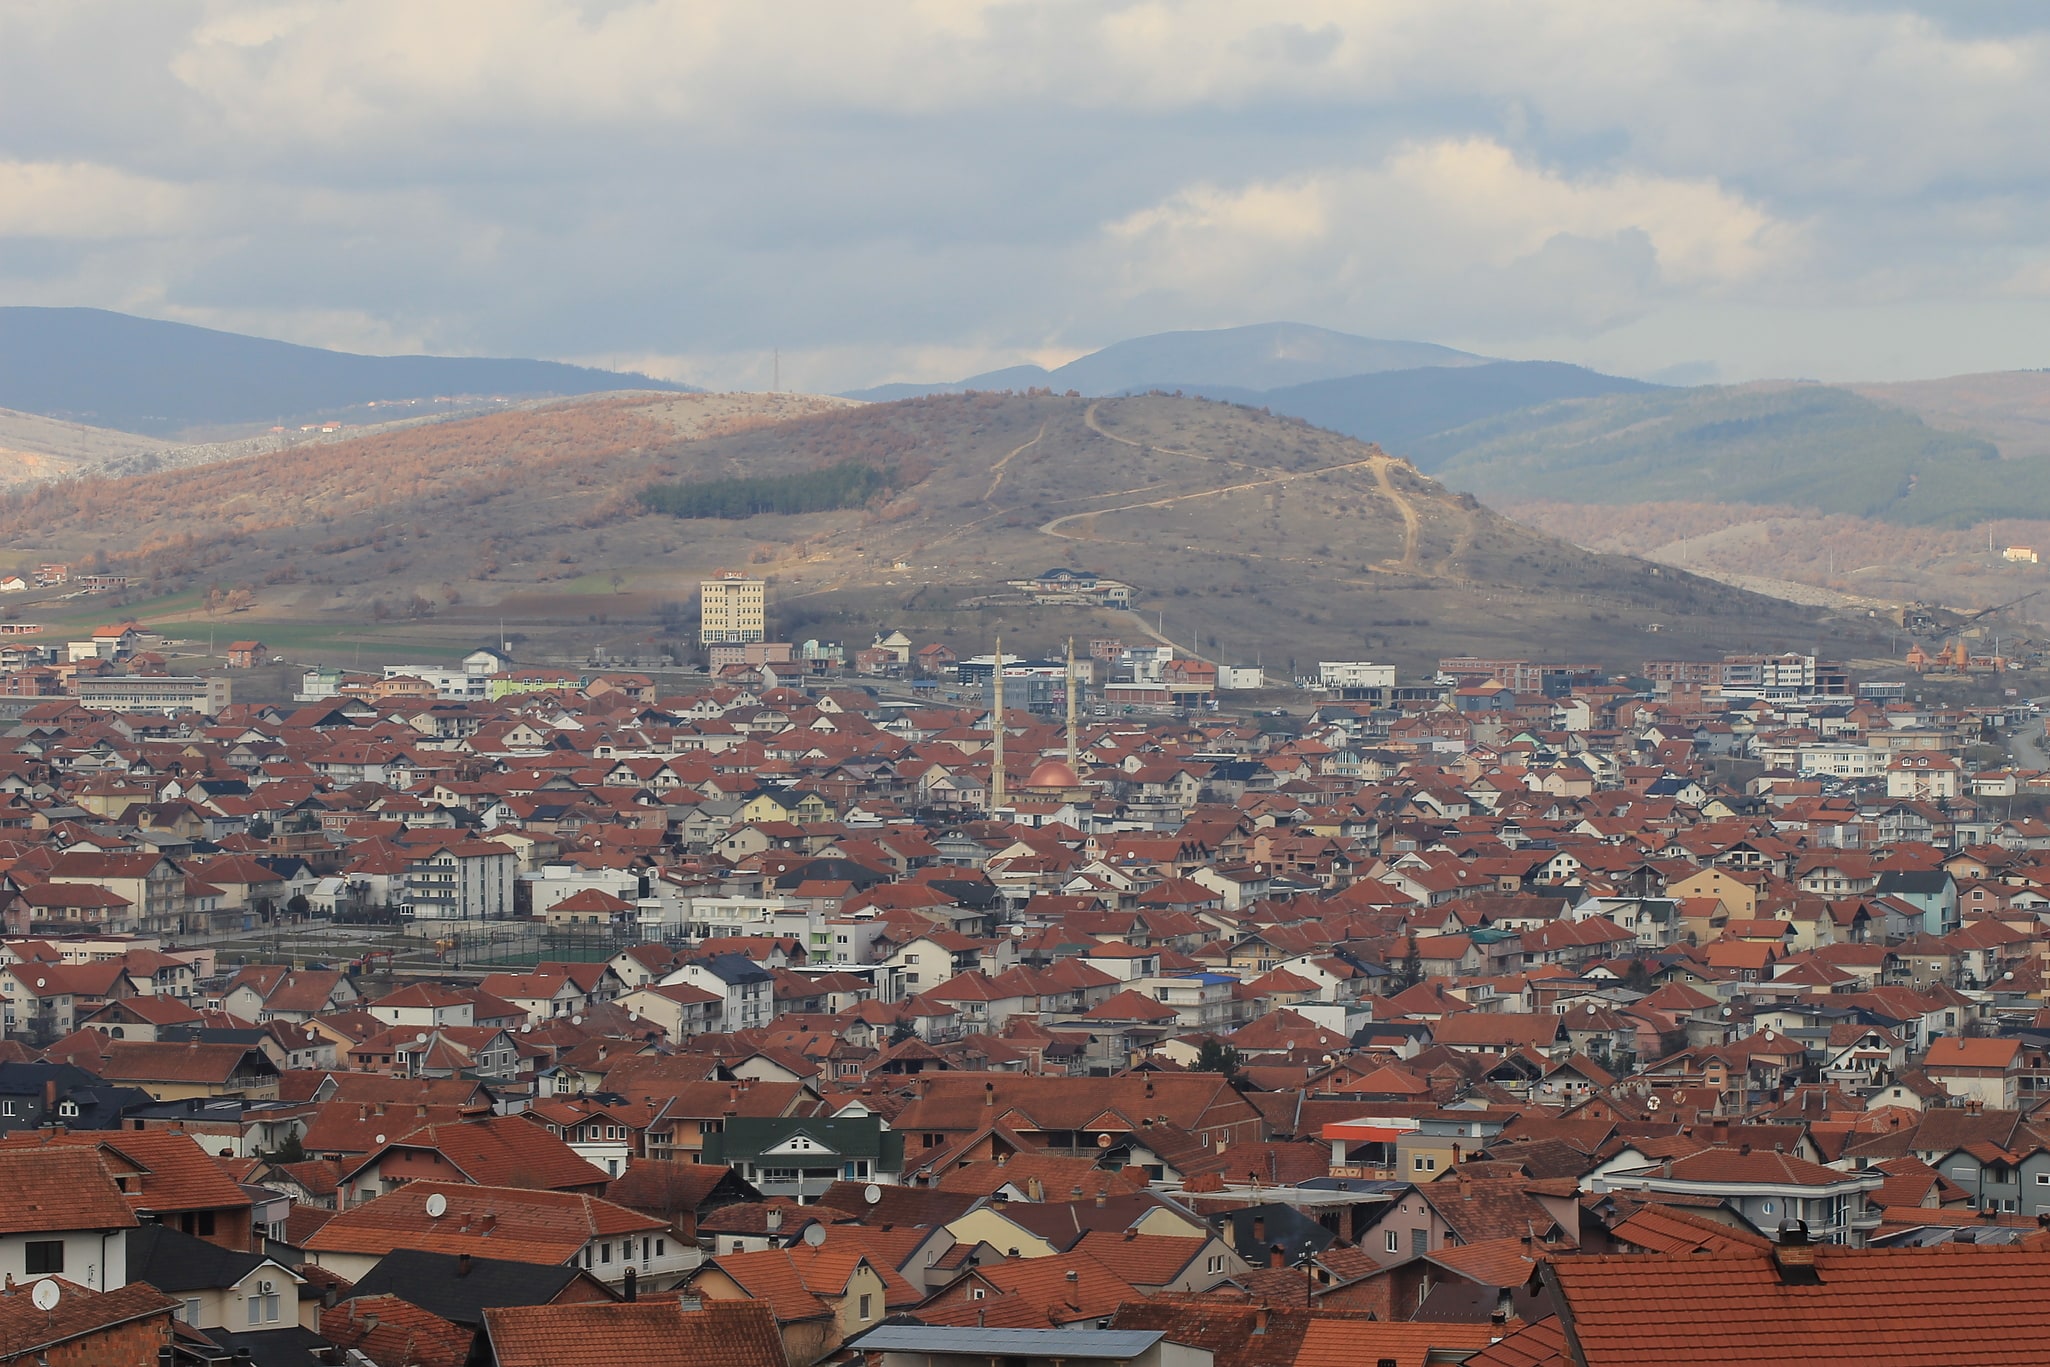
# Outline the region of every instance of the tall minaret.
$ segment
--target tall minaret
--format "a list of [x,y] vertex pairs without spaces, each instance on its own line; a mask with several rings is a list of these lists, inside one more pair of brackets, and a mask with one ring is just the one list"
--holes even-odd
[[1006,802],[1005,782],[1004,742],[1005,738],[1003,680],[1004,657],[999,635],[995,643],[995,662],[992,679],[993,687],[993,767],[990,806],[991,816]]
[[1066,758],[1069,769],[1079,776],[1077,721],[1077,680],[1073,636],[1067,639],[1065,692],[1066,698]]

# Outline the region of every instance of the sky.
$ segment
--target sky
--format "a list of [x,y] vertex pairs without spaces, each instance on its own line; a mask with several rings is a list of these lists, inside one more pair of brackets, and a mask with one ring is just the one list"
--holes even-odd
[[542,357],[612,365],[719,388],[768,388],[777,351],[783,387],[829,391],[892,380],[946,380],[1026,359],[1048,365],[1145,332],[1283,320],[1686,382],[1763,378],[1896,379],[2050,365],[2050,6],[1987,0],[1919,9],[1878,3],[1207,0],[278,0],[0,0],[0,304],[89,305],[357,351]]

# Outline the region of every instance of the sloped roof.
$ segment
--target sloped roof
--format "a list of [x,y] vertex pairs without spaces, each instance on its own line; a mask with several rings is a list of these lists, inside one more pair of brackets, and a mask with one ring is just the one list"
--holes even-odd
[[675,1300],[650,1300],[629,1303],[499,1307],[484,1311],[486,1332],[498,1367],[619,1367],[623,1364],[660,1363],[667,1367],[785,1367],[786,1358],[777,1325],[766,1307],[755,1301],[707,1301],[689,1311]]
[[1812,1247],[1814,1277],[1801,1281],[1783,1280],[1772,1253],[1594,1256],[1557,1259],[1546,1269],[1570,1313],[1573,1339],[1584,1367],[1772,1367],[1799,1361],[1861,1362],[1889,1367],[1951,1367],[1958,1363],[2028,1365],[2039,1361],[2050,1330],[2050,1249],[1948,1244],[1935,1247],[1855,1251],[1828,1245]]

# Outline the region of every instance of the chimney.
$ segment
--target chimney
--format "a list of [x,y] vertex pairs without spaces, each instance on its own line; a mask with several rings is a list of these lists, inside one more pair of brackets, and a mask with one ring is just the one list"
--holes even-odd
[[1820,1278],[1816,1268],[1816,1248],[1809,1241],[1809,1232],[1804,1221],[1789,1219],[1781,1222],[1778,1232],[1780,1237],[1773,1250],[1774,1260],[1782,1283],[1789,1285],[1820,1285]]
[[470,1273],[471,1256],[466,1252],[458,1253],[455,1273],[456,1277],[465,1277]]

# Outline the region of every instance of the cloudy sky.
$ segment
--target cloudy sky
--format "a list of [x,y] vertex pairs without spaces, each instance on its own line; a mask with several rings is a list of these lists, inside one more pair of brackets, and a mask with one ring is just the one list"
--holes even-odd
[[1666,378],[1888,378],[2050,365],[2050,14],[2035,4],[1750,3],[1227,0],[900,0],[0,0],[0,304],[89,304],[355,350],[528,355],[616,364],[715,386],[766,386],[771,348],[781,348],[786,387],[834,389],[891,379],[948,378],[1027,358],[1050,364],[1135,333],[1283,319]]

